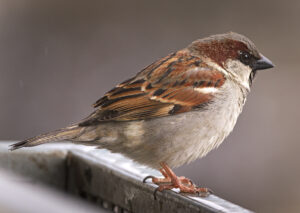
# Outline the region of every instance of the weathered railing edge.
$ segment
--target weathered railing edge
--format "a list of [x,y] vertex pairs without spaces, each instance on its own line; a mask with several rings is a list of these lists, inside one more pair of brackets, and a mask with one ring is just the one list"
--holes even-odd
[[[74,155],[79,156],[101,167],[105,167],[116,172],[118,176],[126,177],[132,180],[140,190],[146,190],[150,192],[151,198],[149,199],[153,199],[153,192],[157,186],[153,184],[149,183],[146,184],[142,183],[143,178],[148,175],[153,175],[160,176],[159,172],[137,164],[126,158],[122,156],[111,153],[105,150],[97,151],[99,150],[91,150],[87,153],[80,150],[74,150],[70,152]],[[166,191],[162,193],[158,193],[157,195],[159,198],[166,199],[184,200],[187,204],[214,212],[240,212],[247,213],[251,212],[251,211],[225,200],[215,195],[211,195],[205,198],[180,194],[173,190],[171,191]]]
[[[160,174],[156,171],[137,164],[126,158],[122,156],[117,154],[113,154],[106,150],[100,150],[89,147],[63,143],[57,143],[55,144],[48,144],[43,146],[20,150],[15,152],[20,154],[25,153],[27,154],[32,153],[38,154],[51,152],[55,152],[64,153],[63,155],[69,155],[82,157],[95,165],[99,167],[104,167],[109,170],[113,171],[119,175],[121,175],[126,181],[131,180],[139,189],[145,190],[152,195],[155,185],[151,184],[142,184],[141,180],[146,176],[150,174],[153,175],[158,175]],[[191,196],[178,194],[177,192],[167,191],[162,193],[158,193],[158,197],[162,199],[173,199],[183,201],[190,205],[204,209],[208,212],[252,212],[237,205],[218,197],[214,195],[211,195],[206,198],[202,198]],[[11,142],[5,143],[0,143],[0,151],[5,152],[5,150]]]

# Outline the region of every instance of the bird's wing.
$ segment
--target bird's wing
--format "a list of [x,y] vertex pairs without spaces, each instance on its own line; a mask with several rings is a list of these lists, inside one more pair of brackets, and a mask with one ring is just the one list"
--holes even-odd
[[155,62],[144,69],[134,77],[118,85],[107,93],[93,105],[97,110],[93,112],[90,116],[81,122],[80,125],[89,125],[105,121],[129,121],[155,118],[164,116],[168,116],[201,108],[208,104],[213,99],[215,92],[225,83],[225,77],[223,73],[211,67],[205,63],[199,58],[191,55],[187,50],[181,50],[165,57]]

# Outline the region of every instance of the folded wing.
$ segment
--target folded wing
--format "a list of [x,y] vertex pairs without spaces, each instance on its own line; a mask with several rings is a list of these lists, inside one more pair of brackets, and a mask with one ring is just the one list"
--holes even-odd
[[79,124],[83,126],[95,124],[100,122],[109,121],[127,121],[148,119],[172,115],[202,108],[211,102],[219,88],[225,83],[225,77],[223,73],[214,69],[208,65],[199,58],[191,55],[187,50],[181,50],[165,57],[155,62],[144,69],[134,77],[118,85],[106,94],[93,105],[97,110]]

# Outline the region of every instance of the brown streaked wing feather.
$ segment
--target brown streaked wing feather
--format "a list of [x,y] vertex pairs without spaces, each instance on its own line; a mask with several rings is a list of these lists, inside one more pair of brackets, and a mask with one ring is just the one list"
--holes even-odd
[[143,70],[134,77],[118,85],[110,91],[103,97],[96,102],[93,106],[99,108],[80,124],[83,125],[89,125],[96,122],[107,121],[125,121],[146,119],[165,116],[189,111],[198,108],[207,104],[213,99],[213,94],[199,92],[194,88],[214,87],[219,88],[224,84],[225,78],[223,74],[204,63],[200,58],[193,56],[186,50],[182,50],[165,57],[152,64]]

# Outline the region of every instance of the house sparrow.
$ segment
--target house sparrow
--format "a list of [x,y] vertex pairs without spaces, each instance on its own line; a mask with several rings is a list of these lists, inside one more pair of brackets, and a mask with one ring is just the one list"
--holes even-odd
[[230,33],[215,35],[194,41],[187,47],[156,61],[141,71],[135,76],[123,82],[108,92],[93,105],[96,109],[90,116],[78,123],[52,132],[41,135],[13,144],[11,150],[39,145],[51,141],[67,140],[84,145],[92,145],[123,154],[140,163],[160,170],[164,178],[148,177],[155,183],[159,185],[158,190],[161,191],[166,189],[179,188],[181,192],[192,193],[208,193],[209,189],[196,187],[190,180],[184,177],[177,177],[171,169],[193,161],[204,156],[213,149],[218,147],[234,128],[238,117],[241,112],[251,85],[257,71],[274,67],[272,62],[262,55],[251,41],[244,36],[236,33]]

